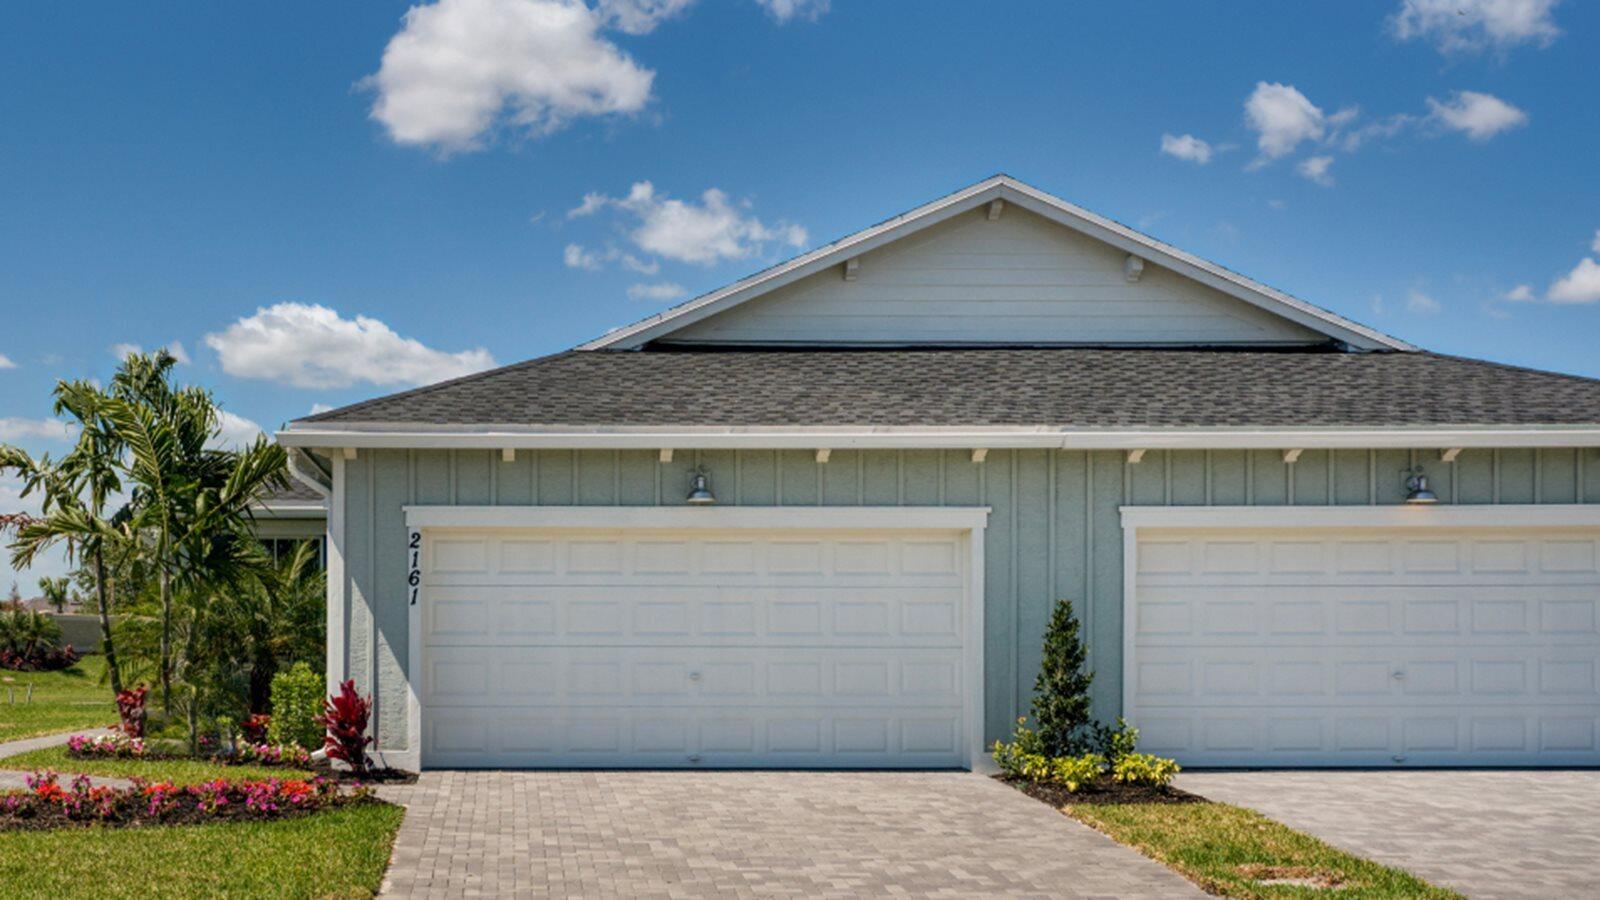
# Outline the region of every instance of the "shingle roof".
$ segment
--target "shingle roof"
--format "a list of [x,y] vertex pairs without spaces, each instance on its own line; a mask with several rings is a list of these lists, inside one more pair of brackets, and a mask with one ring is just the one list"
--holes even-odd
[[290,478],[286,487],[270,492],[261,499],[264,504],[318,504],[323,502],[323,497],[301,482],[296,479]]
[[913,350],[569,351],[299,419],[296,427],[490,425],[521,426],[1028,426],[1130,428],[1199,427],[1341,427],[1600,424],[1600,381],[1423,352],[1372,353],[1132,349],[946,349]]

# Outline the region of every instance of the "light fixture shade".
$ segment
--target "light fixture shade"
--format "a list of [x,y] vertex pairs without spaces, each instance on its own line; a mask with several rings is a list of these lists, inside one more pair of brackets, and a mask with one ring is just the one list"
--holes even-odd
[[715,503],[716,499],[709,487],[709,477],[704,467],[698,467],[691,473],[690,490],[685,501],[688,505],[710,505]]
[[1426,474],[1419,473],[1410,477],[1407,481],[1408,494],[1405,503],[1422,505],[1438,503],[1438,496],[1430,489]]

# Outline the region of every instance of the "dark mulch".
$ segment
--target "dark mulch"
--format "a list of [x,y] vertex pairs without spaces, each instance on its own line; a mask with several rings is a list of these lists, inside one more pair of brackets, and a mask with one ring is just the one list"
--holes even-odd
[[315,775],[349,785],[379,785],[383,784],[400,785],[415,784],[418,780],[418,773],[406,770],[389,768],[379,769],[369,769],[365,775],[359,775],[347,769],[337,769],[324,762],[314,765],[310,771]]
[[1063,786],[995,776],[1032,797],[1057,808],[1073,805],[1100,804],[1182,804],[1207,802],[1204,798],[1170,787],[1158,788],[1120,784],[1112,781],[1105,781],[1083,786],[1078,792],[1069,792]]
[[329,810],[364,804],[388,804],[367,794],[343,798],[336,802],[312,808],[287,807],[272,811],[251,809],[240,803],[229,804],[211,812],[204,812],[192,806],[166,811],[155,817],[147,816],[139,807],[141,800],[117,804],[116,812],[108,818],[76,818],[68,816],[60,807],[50,806],[32,808],[25,813],[0,814],[0,833],[12,831],[40,831],[81,828],[136,828],[175,825],[200,825],[227,822],[298,819]]

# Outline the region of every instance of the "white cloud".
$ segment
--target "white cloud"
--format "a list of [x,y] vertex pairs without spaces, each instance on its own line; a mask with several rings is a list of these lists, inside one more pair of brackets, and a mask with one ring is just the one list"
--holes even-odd
[[[476,149],[498,122],[534,136],[550,133],[576,118],[637,112],[649,102],[654,74],[598,34],[604,17],[576,0],[440,0],[435,4],[414,6],[404,15],[402,28],[387,44],[378,72],[364,82],[378,92],[371,113],[397,143],[432,147],[446,153]],[[645,2],[634,6],[662,6]]]
[[569,219],[588,216],[593,214],[604,208],[609,198],[605,194],[598,192],[589,192],[584,195],[580,205],[568,211],[567,215]]
[[1537,299],[1530,285],[1524,284],[1520,284],[1502,294],[1500,299],[1511,302],[1532,302]]
[[1591,245],[1593,252],[1600,255],[1600,229],[1597,229],[1594,239]]
[[65,422],[54,419],[33,419],[13,417],[0,418],[0,442],[9,443],[32,439],[51,440],[71,440],[75,433],[73,427]]
[[1303,177],[1323,187],[1332,187],[1335,182],[1329,171],[1334,161],[1332,156],[1323,155],[1310,157],[1303,160],[1297,165],[1297,172]]
[[796,19],[804,19],[814,21],[830,10],[830,0],[756,0],[780,24]]
[[347,320],[332,309],[319,305],[288,302],[257,310],[254,315],[240,319],[221,332],[205,335],[205,343],[217,352],[225,372],[238,377],[264,379],[301,388],[339,388],[359,383],[420,385],[477,372],[497,365],[493,357],[483,348],[451,353],[431,348],[414,339],[402,337],[382,321],[361,315]]
[[335,407],[331,405],[319,402],[314,402],[311,407],[310,414],[314,415],[333,410]]
[[658,274],[660,267],[659,263],[653,260],[643,260],[614,246],[608,245],[604,251],[591,250],[577,243],[571,243],[566,246],[563,253],[563,260],[566,267],[598,272],[607,264],[615,262],[620,263],[623,267],[640,274],[653,275]]
[[[785,221],[769,226],[743,211],[749,204],[734,205],[723,190],[712,188],[703,192],[699,203],[674,199],[657,192],[649,181],[635,183],[626,197],[594,199],[595,195],[586,195],[582,206],[576,209],[588,215],[605,206],[610,206],[634,217],[637,223],[628,235],[640,249],[671,260],[708,265],[724,260],[745,258],[758,254],[770,243],[779,243],[795,247],[805,247],[808,237],[803,227]],[[647,269],[629,266],[642,273]]]
[[1161,140],[1161,153],[1202,165],[1209,163],[1213,154],[1213,147],[1206,141],[1187,133],[1180,136],[1169,134],[1163,134]]
[[627,34],[637,35],[651,33],[663,20],[676,16],[692,4],[693,0],[598,0],[594,9],[605,21]]
[[1380,317],[1387,316],[1388,308],[1386,301],[1381,293],[1375,293],[1370,300],[1370,304],[1373,314]]
[[1426,100],[1432,111],[1430,118],[1451,129],[1465,133],[1471,140],[1484,141],[1503,131],[1526,125],[1529,116],[1520,109],[1492,95],[1469,91],[1459,91],[1447,102],[1441,102],[1431,97]]
[[213,446],[223,449],[238,449],[250,444],[263,433],[263,429],[253,421],[224,410],[219,410],[219,432],[211,442]]
[[[109,349],[112,355],[119,363],[129,355],[145,353],[141,344],[124,342],[115,344]],[[191,365],[191,359],[181,341],[173,341],[157,350],[164,350],[170,354],[179,365]]]
[[18,368],[17,364],[4,354],[0,354],[0,370],[13,369]]
[[1391,30],[1401,40],[1421,39],[1430,41],[1443,53],[1477,52],[1489,48],[1504,51],[1525,43],[1547,46],[1561,33],[1551,14],[1560,0],[1402,0],[1401,7],[1390,19]]
[[1406,308],[1408,312],[1420,314],[1435,314],[1441,311],[1442,307],[1439,301],[1417,288],[1413,288],[1407,293]]
[[563,260],[566,267],[591,271],[598,271],[602,266],[604,261],[601,255],[576,243],[570,243],[564,248]]
[[1245,104],[1246,124],[1259,135],[1257,140],[1262,164],[1289,154],[1304,141],[1321,139],[1325,135],[1327,118],[1322,110],[1313,104],[1296,87],[1275,83],[1259,82]]
[[660,302],[667,302],[684,296],[686,292],[682,286],[675,283],[664,282],[652,284],[633,284],[627,290],[627,295],[630,299]]
[[1551,302],[1561,304],[1588,304],[1600,301],[1600,265],[1592,258],[1584,258],[1566,275],[1552,283],[1547,293],[1547,299]]

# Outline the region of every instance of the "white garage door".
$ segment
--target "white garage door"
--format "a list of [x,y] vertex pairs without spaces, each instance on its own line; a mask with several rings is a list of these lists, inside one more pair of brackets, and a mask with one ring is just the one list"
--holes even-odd
[[424,531],[422,625],[422,763],[434,767],[530,766],[951,767],[966,764],[964,640],[966,629],[967,541],[963,533],[867,531],[435,530]]
[[1140,530],[1132,600],[1127,702],[1147,748],[1193,765],[1507,765],[1597,764],[1597,728],[1600,724],[1597,535],[1592,529],[1288,529],[1270,531]]

